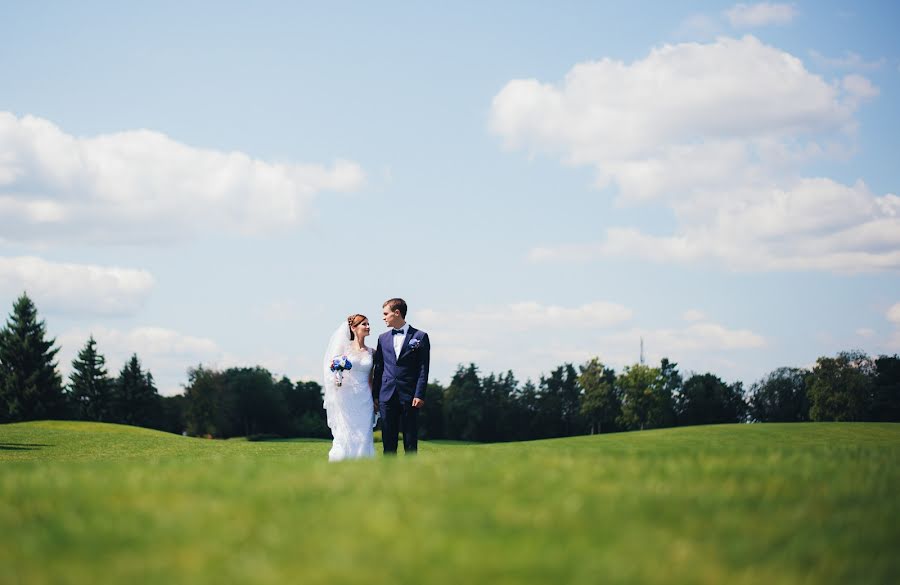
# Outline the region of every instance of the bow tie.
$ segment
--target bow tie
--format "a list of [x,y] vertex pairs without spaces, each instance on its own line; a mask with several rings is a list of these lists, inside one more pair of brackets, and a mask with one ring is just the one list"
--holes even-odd
[[398,330],[396,329],[392,329],[392,335],[403,334],[404,332],[402,329]]

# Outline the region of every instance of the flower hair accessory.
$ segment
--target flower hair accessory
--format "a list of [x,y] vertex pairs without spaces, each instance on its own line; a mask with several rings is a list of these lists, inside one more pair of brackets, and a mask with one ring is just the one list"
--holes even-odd
[[330,369],[335,375],[336,385],[340,387],[342,384],[343,372],[352,369],[352,364],[345,354],[341,356],[336,356],[332,361]]

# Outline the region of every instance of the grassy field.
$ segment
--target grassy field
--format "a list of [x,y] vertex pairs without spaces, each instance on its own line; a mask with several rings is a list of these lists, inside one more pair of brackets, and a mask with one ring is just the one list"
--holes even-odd
[[640,583],[778,584],[783,583],[900,583],[900,424],[723,425],[497,445],[422,444],[418,457],[327,464],[327,441],[246,442],[193,439],[124,426],[68,422],[38,422],[0,426],[0,583],[303,583],[475,584]]

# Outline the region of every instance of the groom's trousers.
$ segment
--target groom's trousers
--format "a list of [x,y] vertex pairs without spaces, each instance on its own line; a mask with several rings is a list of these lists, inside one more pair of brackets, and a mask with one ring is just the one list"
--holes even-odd
[[412,404],[401,401],[396,391],[389,400],[380,404],[380,412],[382,423],[382,441],[384,454],[396,454],[398,446],[398,434],[401,429],[403,433],[404,453],[417,453],[417,421],[418,409],[412,407]]

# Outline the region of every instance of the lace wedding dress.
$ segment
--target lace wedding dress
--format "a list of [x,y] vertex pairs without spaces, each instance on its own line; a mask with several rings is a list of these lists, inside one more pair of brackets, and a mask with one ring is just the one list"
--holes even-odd
[[[375,455],[373,439],[374,409],[369,380],[373,365],[374,350],[368,348],[360,352],[355,350],[349,338],[349,330],[345,321],[333,337],[325,356],[324,405],[327,415],[327,423],[333,435],[333,443],[329,455],[329,461],[370,457]],[[352,369],[343,371],[341,384],[338,385],[335,373],[330,371],[331,359],[346,355],[352,365]]]

